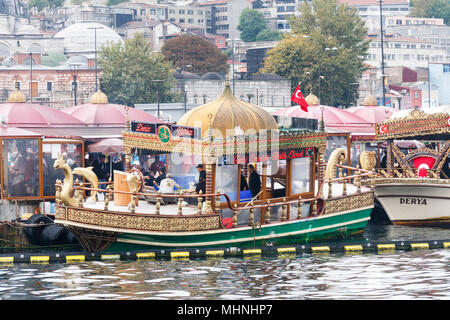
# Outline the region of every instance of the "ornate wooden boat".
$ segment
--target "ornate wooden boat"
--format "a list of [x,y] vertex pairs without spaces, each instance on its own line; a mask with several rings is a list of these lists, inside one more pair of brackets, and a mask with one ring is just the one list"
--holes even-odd
[[[376,125],[376,138],[387,143],[386,154],[386,168],[379,169],[375,181],[375,191],[376,197],[383,207],[387,215],[393,224],[417,226],[450,226],[450,181],[449,173],[450,137],[450,114],[441,111],[433,112],[431,107],[427,112],[416,110],[411,111],[407,116],[394,118]],[[397,146],[399,140],[412,140],[415,139],[427,143],[422,147],[411,149],[403,149]]]
[[[329,238],[346,237],[362,233],[370,217],[374,199],[373,186],[361,186],[361,180],[373,178],[371,171],[343,166],[347,150],[336,149],[326,164],[323,157],[325,149],[327,133],[322,131],[293,129],[279,130],[272,116],[259,107],[241,101],[232,96],[228,81],[222,96],[214,102],[195,108],[183,116],[176,124],[128,123],[123,135],[126,164],[125,180],[128,190],[119,189],[119,182],[109,183],[106,190],[96,188],[97,182],[91,178],[89,187],[78,183],[74,185],[71,171],[61,158],[54,166],[65,171],[64,183],[57,181],[55,223],[68,227],[77,237],[85,250],[93,252],[104,251],[141,250],[152,248],[221,247],[250,247],[259,245],[305,243]],[[180,182],[185,175],[177,173],[201,164],[206,168],[206,193],[196,194],[188,185],[176,193],[166,194],[142,188],[143,182],[138,176],[129,171],[132,154],[165,154],[168,171]],[[254,165],[260,176],[261,188],[254,196],[247,190],[241,190],[241,180],[247,176],[250,163]],[[85,198],[86,191],[104,193],[105,201],[97,201],[95,195]],[[128,205],[115,201],[128,196]]]

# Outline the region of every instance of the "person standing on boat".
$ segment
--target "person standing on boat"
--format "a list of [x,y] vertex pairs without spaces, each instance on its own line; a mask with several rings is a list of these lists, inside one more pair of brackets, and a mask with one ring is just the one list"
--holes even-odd
[[200,189],[204,195],[206,192],[206,172],[204,169],[202,164],[200,164],[196,167],[199,173],[199,180],[197,184],[196,185],[196,193],[200,193]]
[[152,163],[150,167],[150,171],[152,172],[155,177],[161,174],[161,168],[164,167],[164,164],[160,159],[159,155],[156,155],[155,157],[155,161]]
[[253,165],[249,165],[248,167],[250,175],[249,176],[249,188],[253,197],[254,197],[260,192],[261,188],[261,180],[259,175],[256,171]]

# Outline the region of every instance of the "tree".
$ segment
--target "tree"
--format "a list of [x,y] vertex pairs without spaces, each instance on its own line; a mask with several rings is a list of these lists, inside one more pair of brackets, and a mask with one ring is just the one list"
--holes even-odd
[[[215,45],[197,35],[183,34],[173,39],[166,41],[161,49],[161,53],[164,55],[165,59],[172,62],[175,66],[187,71],[199,74],[203,74],[209,72],[223,72],[227,70],[226,55],[219,50]],[[190,66],[187,69],[186,66]]]
[[411,16],[415,17],[436,18],[440,18],[444,19],[444,23],[449,26],[450,20],[450,2],[447,0],[413,0],[412,3],[413,7],[410,13]]
[[113,43],[102,47],[99,53],[98,63],[102,69],[101,87],[111,102],[125,105],[132,106],[136,103],[152,103],[157,102],[157,94],[159,94],[159,102],[173,102],[175,95],[172,90],[175,82],[171,68],[171,64],[164,59],[162,55],[158,54],[153,54],[150,42],[145,39],[142,34],[137,34],[131,39],[125,40],[124,43]]
[[363,58],[367,53],[369,41],[365,40],[366,29],[362,20],[354,9],[350,9],[347,5],[338,4],[336,0],[312,0],[312,8],[306,1],[300,6],[301,16],[290,18],[291,34],[287,35],[272,49],[267,54],[264,67],[262,71],[275,73],[291,80],[292,91],[301,80],[303,90],[310,89],[318,95],[320,86],[321,104],[349,106],[352,101],[354,88],[350,85],[358,79],[365,68]]
[[258,33],[256,37],[255,41],[277,41],[281,39],[281,37],[279,33],[271,30],[267,28]]
[[46,7],[51,8],[61,7],[64,1],[62,0],[30,0],[29,5],[32,9],[32,7],[36,7],[38,11],[40,11]]
[[267,24],[263,14],[255,10],[247,8],[242,11],[239,21],[239,24],[237,28],[240,32],[241,40],[245,42],[252,42],[256,41],[256,38],[259,33],[267,28]]

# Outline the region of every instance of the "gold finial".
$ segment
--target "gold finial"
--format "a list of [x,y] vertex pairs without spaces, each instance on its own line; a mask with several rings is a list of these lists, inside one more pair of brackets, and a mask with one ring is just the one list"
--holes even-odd
[[108,98],[105,93],[103,93],[100,89],[92,95],[91,99],[91,103],[96,104],[107,104],[108,102]]
[[225,86],[228,87],[230,86],[229,80],[229,76],[227,72],[225,82]]
[[18,83],[15,84],[15,89],[9,96],[7,100],[7,102],[14,103],[24,103],[26,102],[26,98],[24,94],[19,90]]
[[124,108],[126,112],[126,117],[125,115],[126,120],[125,127],[125,131],[130,132],[131,130],[131,126],[128,112],[129,108],[130,107],[126,106]]

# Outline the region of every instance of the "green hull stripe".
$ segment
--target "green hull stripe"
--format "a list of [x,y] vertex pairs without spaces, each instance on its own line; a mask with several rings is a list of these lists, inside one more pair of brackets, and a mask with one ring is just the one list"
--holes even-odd
[[324,216],[318,218],[299,220],[294,220],[289,223],[281,223],[264,225],[261,229],[257,228],[251,228],[227,229],[227,233],[222,231],[214,233],[214,232],[183,235],[149,234],[124,233],[108,250],[131,249],[135,247],[189,247],[255,245],[257,243],[265,243],[265,241],[275,241],[277,244],[306,242],[311,239],[327,238],[339,235],[351,234],[362,230],[366,225],[370,218],[371,208],[355,211],[343,214]]

